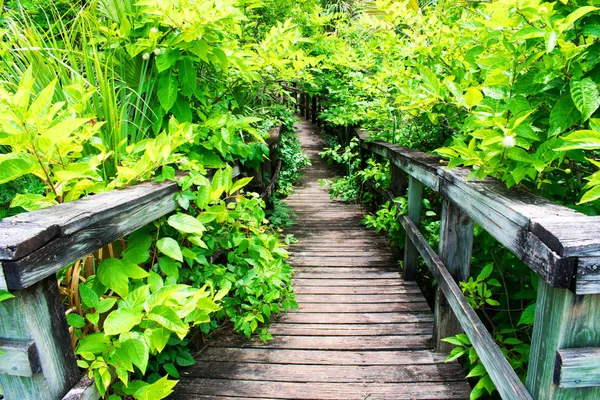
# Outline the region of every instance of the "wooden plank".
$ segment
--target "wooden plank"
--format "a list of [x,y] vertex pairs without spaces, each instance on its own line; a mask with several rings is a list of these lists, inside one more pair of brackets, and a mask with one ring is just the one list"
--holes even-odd
[[554,375],[554,383],[558,385],[561,389],[569,388],[570,389],[576,388],[600,386],[600,348],[596,347],[590,348],[583,348],[561,349],[557,351],[557,360]]
[[400,220],[406,232],[412,239],[433,275],[464,330],[470,339],[486,369],[502,397],[509,399],[533,399],[503,355],[482,322],[466,300],[461,291],[439,257],[432,249],[416,227],[407,216],[402,216]]
[[[342,337],[351,336],[386,336],[395,335],[399,336],[416,335],[426,335],[431,336],[432,330],[432,324],[429,322],[425,323],[408,323],[400,325],[396,324],[314,324],[306,323],[302,324],[294,323],[275,323],[269,327],[269,332],[274,336],[289,336],[293,335],[300,336],[338,336]],[[339,338],[343,341],[345,339]]]
[[[416,226],[420,225],[423,184],[412,176],[409,178],[408,197],[408,216]],[[403,267],[403,276],[405,280],[413,281],[416,280],[418,263],[418,251],[408,237],[406,237]]]
[[[457,283],[467,281],[469,276],[473,237],[474,222],[458,207],[444,198],[443,204],[440,230],[439,255],[447,270]],[[448,354],[455,346],[443,341],[443,339],[463,332],[461,328],[460,323],[452,311],[444,295],[438,287],[436,291],[436,298],[434,310],[435,319],[434,342],[436,351]]]
[[1,260],[0,263],[0,290],[8,290],[8,285],[5,278],[4,273],[4,271]]
[[464,381],[464,373],[461,367],[457,364],[411,365],[360,366],[334,365],[314,365],[255,363],[229,362],[213,362],[209,364],[200,363],[188,369],[183,373],[187,379],[194,378],[228,379],[262,381],[267,377],[274,381],[281,382],[327,382],[350,383],[407,383]]
[[26,377],[30,377],[41,371],[41,366],[34,341],[20,340],[12,340],[0,339],[0,374],[5,374]]
[[302,286],[294,285],[294,292],[297,294],[358,294],[362,295],[375,294],[390,294],[388,295],[396,294],[421,293],[420,289],[416,288],[406,287],[405,285],[389,286],[334,286],[330,287],[326,286]]
[[578,258],[577,276],[575,282],[575,293],[579,295],[596,294],[600,293],[600,257],[592,257],[588,258]]
[[[320,271],[316,272],[299,270],[303,267],[296,269],[295,277],[295,278],[300,279],[358,279],[372,281],[370,280],[387,279],[400,279],[399,272],[388,272],[384,271],[378,272],[366,272],[358,271],[353,273],[349,272],[339,272],[335,271],[336,267],[328,267],[333,271]],[[295,269],[297,265],[294,260],[290,260],[290,263]],[[373,265],[373,262],[368,264]]]
[[562,257],[600,257],[600,227],[600,217],[596,216],[585,216],[581,214],[556,216],[551,214],[536,218],[532,218],[530,224],[532,233],[539,237],[546,245]]
[[61,268],[122,237],[138,229],[175,209],[175,203],[170,194],[151,203],[146,203],[138,207],[131,208],[109,221],[105,220],[97,224],[88,226],[83,230],[68,236],[57,238],[24,258],[14,261],[7,261],[2,264],[9,289],[14,290],[25,288],[44,278],[52,275]]
[[295,312],[306,312],[310,313],[314,312],[321,313],[325,312],[348,313],[357,313],[370,312],[374,313],[383,312],[422,312],[431,311],[429,305],[424,300],[419,303],[406,303],[360,304],[328,303],[330,304],[318,303],[301,303],[298,310]]
[[562,389],[554,383],[554,375],[556,363],[556,353],[559,349],[597,347],[600,342],[600,295],[577,296],[567,289],[561,289],[553,288],[541,280],[538,284],[538,293],[535,320],[532,338],[528,375],[526,384],[535,399],[593,399],[600,398],[600,387],[566,388]]
[[64,400],[96,400],[101,398],[100,394],[97,389],[94,380],[87,377],[88,376],[83,376],[79,382],[61,399]]
[[293,266],[329,266],[334,267],[359,266],[366,265],[371,266],[394,267],[394,261],[392,257],[387,257],[383,256],[381,257],[376,257],[362,258],[358,259],[349,257],[294,257],[290,258],[289,263]]
[[423,302],[424,298],[420,292],[415,291],[415,294],[382,294],[360,295],[347,294],[343,295],[327,294],[318,294],[314,295],[308,294],[296,294],[296,301],[301,304],[304,303],[326,303],[367,304],[372,303],[376,304],[389,303],[396,303]]
[[[415,335],[401,336],[397,335],[377,336],[346,336],[341,341],[339,336],[277,336],[271,341],[266,343],[258,339],[252,339],[248,341],[240,342],[235,338],[232,343],[236,343],[239,347],[283,349],[326,350],[361,350],[365,351],[382,350],[416,350],[427,349],[431,347],[431,335]],[[230,343],[225,340],[221,340],[212,344],[214,347],[225,346],[229,347]]]
[[431,312],[399,313],[345,313],[341,314],[331,313],[305,313],[291,312],[280,317],[277,321],[292,323],[320,323],[331,324],[340,323],[345,324],[356,323],[361,324],[374,323],[378,324],[383,323],[404,323],[427,322],[433,322],[433,316]]
[[231,380],[223,379],[213,379],[191,378],[185,381],[185,385],[179,385],[171,398],[175,399],[189,400],[191,395],[200,394],[204,395],[237,396],[245,398],[277,399],[282,398],[292,398],[300,400],[308,399],[333,400],[345,399],[350,400],[380,399],[429,399],[433,400],[452,399],[469,399],[470,387],[464,382],[432,383],[413,384],[407,383],[375,383],[371,384],[331,383],[270,382],[237,380],[233,385]]
[[401,286],[402,284],[399,279],[372,279],[367,284],[362,278],[350,279],[314,279],[294,278],[293,282],[295,286],[323,286],[327,287],[340,286],[351,286],[355,287],[360,286]]
[[[117,216],[129,213],[150,203],[161,200],[166,197],[171,198],[179,186],[175,182],[170,181],[159,183],[145,183],[118,190],[102,193],[71,202],[36,211],[21,214],[4,219],[0,224],[0,232],[7,232],[0,235],[0,259],[11,260],[23,257],[38,249],[52,238],[56,236],[67,236],[91,226],[104,223],[113,219]],[[19,233],[22,228],[25,232]]]
[[262,348],[214,347],[209,347],[194,357],[199,362],[207,362],[228,360],[233,361],[267,363],[292,364],[348,365],[405,365],[436,364],[444,362],[445,357],[427,350],[410,350],[404,351],[400,350],[392,351],[381,350],[376,352],[331,350],[327,351],[313,350],[298,350]]
[[52,276],[27,289],[13,292],[16,297],[0,302],[0,337],[10,340],[34,341],[38,353],[40,365],[43,372],[27,377],[0,374],[0,384],[7,399],[53,399],[60,398],[76,384],[80,377],[80,373],[76,363],[76,359],[72,349],[63,307],[60,301],[56,277]]

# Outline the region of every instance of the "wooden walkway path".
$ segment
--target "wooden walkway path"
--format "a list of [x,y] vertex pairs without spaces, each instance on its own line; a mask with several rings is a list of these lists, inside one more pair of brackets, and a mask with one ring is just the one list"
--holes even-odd
[[297,272],[294,281],[299,308],[279,318],[269,329],[275,339],[265,344],[256,339],[247,342],[234,339],[221,338],[214,341],[196,357],[197,365],[185,370],[172,398],[188,400],[210,398],[315,399],[468,399],[470,390],[461,367],[455,363],[443,363],[445,357],[431,350],[433,315],[416,283],[402,281],[396,265],[397,258],[382,236],[361,226],[359,222],[362,215],[361,207],[330,200],[326,189],[319,185],[318,179],[332,177],[336,172],[317,155],[324,145],[315,126],[300,120],[297,124],[301,143],[314,164],[305,170],[303,181],[286,201],[298,217],[297,224],[289,230],[300,240],[291,249],[290,262]]

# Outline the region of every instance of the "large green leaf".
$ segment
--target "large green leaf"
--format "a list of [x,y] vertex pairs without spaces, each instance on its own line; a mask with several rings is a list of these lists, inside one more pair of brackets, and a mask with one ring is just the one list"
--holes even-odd
[[129,277],[126,272],[121,260],[113,258],[109,258],[102,261],[99,266],[97,272],[97,276],[101,283],[118,294],[123,298],[127,297],[129,285]]
[[149,358],[149,349],[147,344],[142,340],[135,338],[129,338],[131,339],[124,340],[121,344],[121,348],[126,354],[129,358],[131,362],[139,368],[142,373],[145,373],[147,366]]
[[177,94],[178,82],[176,77],[170,70],[161,74],[159,78],[158,85],[158,99],[161,105],[165,111],[169,111],[174,105],[177,98]]
[[188,326],[183,322],[172,308],[162,305],[156,305],[148,315],[148,319],[156,322],[162,326],[172,331],[178,335],[182,339],[187,334],[188,330]]
[[6,183],[22,176],[33,172],[37,170],[39,166],[35,157],[28,154],[20,154],[16,155],[9,155],[10,158],[0,159],[0,184]]
[[549,136],[555,136],[565,131],[581,119],[581,114],[578,110],[569,94],[566,94],[557,101],[550,113],[549,121],[550,127],[549,132]]
[[195,218],[189,215],[179,213],[168,218],[167,223],[179,231],[183,233],[192,233],[197,235],[201,235],[206,230],[203,224]]
[[162,399],[168,396],[173,392],[173,387],[179,382],[175,380],[168,380],[168,375],[156,381],[150,385],[144,386],[139,389],[135,392],[134,397],[138,400],[155,400]]
[[179,84],[180,82],[181,90],[182,94],[186,96],[191,96],[195,92],[197,85],[197,75],[196,70],[193,63],[191,59],[187,58],[184,58],[179,61],[178,68]]
[[183,262],[183,256],[179,244],[173,239],[169,237],[160,239],[157,243],[157,246],[160,252],[178,261]]
[[588,150],[596,150],[600,149],[600,132],[589,130],[579,130],[571,133],[563,138],[566,143],[566,145],[555,150],[558,151],[563,151],[579,149]]
[[180,122],[192,122],[193,116],[192,111],[186,99],[182,95],[178,95],[176,101],[171,110],[176,119]]
[[600,199],[600,185],[598,186],[594,186],[583,195],[580,201],[580,203],[585,203],[593,201]]
[[600,105],[600,93],[596,84],[591,78],[586,78],[581,80],[571,80],[570,85],[572,98],[575,105],[582,115],[582,121],[587,121]]
[[104,331],[106,335],[117,335],[125,332],[129,332],[132,328],[140,323],[143,316],[142,312],[131,309],[117,309],[109,314],[104,323]]
[[104,333],[100,332],[87,335],[87,336],[80,340],[76,350],[76,354],[88,353],[92,353],[97,354],[106,351],[110,340]]

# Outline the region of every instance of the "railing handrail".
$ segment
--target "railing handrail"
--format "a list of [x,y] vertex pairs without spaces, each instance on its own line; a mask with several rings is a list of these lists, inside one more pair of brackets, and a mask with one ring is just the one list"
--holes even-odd
[[460,167],[448,169],[440,162],[441,158],[404,147],[379,141],[368,141],[368,136],[363,130],[356,130],[356,136],[360,138],[362,148],[385,158],[408,174],[442,195],[467,213],[470,217],[511,251],[551,286],[557,288],[573,288],[576,294],[600,294],[600,268],[593,269],[594,263],[599,262],[600,252],[600,215],[591,217],[521,190],[509,189],[501,182],[493,178],[466,180],[472,170]]

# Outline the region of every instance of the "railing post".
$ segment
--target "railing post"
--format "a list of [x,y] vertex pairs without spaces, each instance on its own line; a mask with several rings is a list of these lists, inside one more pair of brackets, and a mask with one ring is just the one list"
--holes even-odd
[[[81,377],[72,348],[67,324],[63,307],[60,301],[56,277],[53,275],[25,289],[12,292],[16,297],[0,302],[0,341],[11,349],[0,356],[0,385],[7,399],[33,400],[42,399],[60,399],[78,382]],[[7,372],[1,367],[8,366],[3,357],[10,357],[14,360],[19,360],[18,364],[12,364]]]
[[312,97],[311,112],[311,122],[314,124],[318,123],[317,122],[317,95],[313,95]]
[[[423,185],[419,180],[411,176],[409,177],[408,194],[408,215],[411,221],[418,227],[420,224],[421,209]],[[405,280],[415,281],[417,275],[418,257],[418,251],[407,235],[405,243],[404,264],[404,271],[403,275]]]
[[[440,231],[439,256],[456,282],[468,280],[473,240],[473,220],[466,215],[461,209],[445,198],[443,202]],[[443,353],[449,353],[453,347],[451,344],[441,341],[441,339],[463,332],[457,319],[451,309],[445,297],[438,287],[436,291],[434,313],[434,338],[436,351]]]
[[[535,399],[600,399],[600,387],[585,387],[585,381],[591,376],[586,376],[589,372],[584,371],[582,364],[578,369],[581,375],[580,379],[574,379],[564,388],[560,388],[554,380],[559,378],[561,367],[557,361],[557,351],[562,349],[591,347],[596,348],[600,346],[600,294],[586,295],[576,295],[568,289],[557,289],[540,279],[538,285],[538,295],[526,386]],[[576,387],[580,383],[583,387]]]

